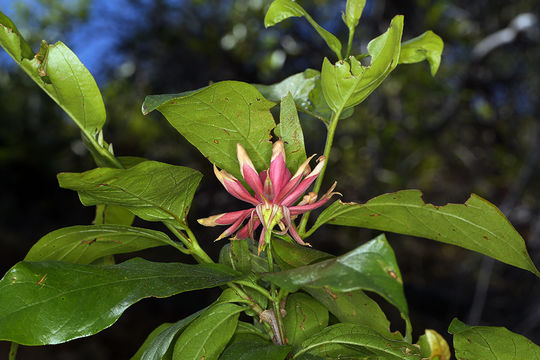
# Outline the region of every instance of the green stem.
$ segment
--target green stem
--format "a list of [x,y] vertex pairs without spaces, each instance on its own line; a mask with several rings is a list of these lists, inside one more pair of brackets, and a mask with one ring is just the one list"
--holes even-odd
[[15,360],[16,358],[18,348],[19,344],[12,341],[9,353],[9,360]]
[[192,255],[199,263],[215,263],[208,255],[199,245],[197,240],[193,232],[188,228],[186,228],[186,232],[188,237],[180,232],[176,227],[168,223],[164,223],[167,227],[185,246],[185,248],[180,246],[175,247],[183,253]]
[[247,281],[243,280],[239,280],[241,281],[235,281],[235,283],[248,287],[249,287],[255,290],[260,293],[264,296],[271,301],[275,300],[274,299],[266,289],[252,282]]
[[[280,305],[280,301],[279,296],[274,284],[270,282],[270,293],[273,311],[277,322],[278,332],[275,336],[280,339],[282,344],[286,344],[287,340],[286,339],[284,326],[283,319],[281,314]],[[267,250],[267,256],[269,272],[274,272],[274,268],[272,252],[271,239],[271,229],[266,229],[265,239],[268,239]]]
[[349,33],[347,49],[345,57],[346,60],[350,55],[354,34],[354,28],[349,28]]
[[253,300],[250,296],[245,293],[240,287],[233,283],[228,283],[227,285],[233,289],[240,297],[248,302],[251,309],[253,310],[259,315],[264,311],[261,306],[254,301]]
[[[315,182],[313,190],[314,193],[318,194],[322,184],[326,168],[327,168],[336,128],[343,108],[342,106],[338,111],[333,114],[330,124],[329,124],[326,141],[324,152],[323,154],[326,160],[325,164],[318,177]],[[309,218],[310,212],[305,212],[302,217],[298,229],[299,234],[303,239],[306,232],[305,229]]]
[[111,166],[120,169],[124,169],[124,167],[117,158],[106,149],[101,146],[95,138],[95,137],[81,129],[81,132],[86,141],[91,145],[94,150],[102,156],[107,159]]
[[402,317],[404,320],[406,324],[406,331],[405,335],[404,340],[409,343],[412,343],[412,325],[409,318],[406,316],[402,315]]

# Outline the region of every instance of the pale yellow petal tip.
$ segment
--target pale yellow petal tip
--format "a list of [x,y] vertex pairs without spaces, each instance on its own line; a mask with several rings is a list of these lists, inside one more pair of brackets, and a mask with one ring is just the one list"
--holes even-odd
[[197,220],[198,223],[204,226],[211,227],[218,225],[216,222],[217,219],[222,216],[221,214],[219,215],[214,215],[206,218],[198,219]]
[[285,153],[284,144],[282,140],[277,140],[279,141],[274,142],[272,149],[272,154],[271,161],[272,161],[276,158],[281,154],[282,154],[284,159],[285,159]]

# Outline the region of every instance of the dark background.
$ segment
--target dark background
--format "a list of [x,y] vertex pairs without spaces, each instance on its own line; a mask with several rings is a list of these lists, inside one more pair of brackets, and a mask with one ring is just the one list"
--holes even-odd
[[[540,42],[539,5],[537,0],[493,1],[368,0],[352,52],[364,52],[368,41],[385,30],[394,14],[405,14],[404,41],[431,29],[446,41],[442,64],[436,78],[430,77],[427,64],[401,65],[348,119],[340,122],[323,190],[335,179],[346,201],[365,201],[382,193],[411,188],[424,190],[424,200],[440,205],[450,202],[463,203],[473,192],[497,204],[524,237],[534,262],[540,266],[540,103]],[[220,230],[202,228],[193,220],[238,206],[220,187],[204,157],[180,136],[159,114],[141,115],[140,108],[145,95],[178,92],[202,87],[211,82],[231,79],[255,83],[273,83],[309,67],[319,70],[324,56],[333,57],[304,19],[291,19],[267,30],[262,23],[269,0],[183,1],[101,0],[57,1],[0,1],[0,9],[11,17],[36,51],[42,38],[52,43],[60,39],[73,49],[93,73],[103,94],[108,114],[105,136],[119,155],[133,155],[198,169],[205,174],[189,216],[203,247],[215,258],[222,244],[212,242]],[[94,209],[81,206],[75,193],[58,188],[55,175],[61,171],[85,171],[95,166],[80,140],[77,128],[45,94],[2,52],[0,56],[0,269],[3,274],[42,236],[59,227],[91,223]],[[416,337],[426,328],[433,328],[452,341],[446,330],[453,316],[472,324],[505,326],[540,343],[540,281],[530,274],[468,251],[422,239],[386,234],[396,252],[403,276]],[[114,326],[94,336],[55,346],[20,348],[19,359],[129,359],[151,330],[163,322],[178,320],[212,302],[217,292],[209,290],[162,299],[146,299],[128,309]],[[310,242],[316,247],[340,255],[378,234],[374,231],[328,227],[317,231]],[[346,28],[339,19],[346,1],[299,1],[323,27],[346,39]],[[315,119],[302,117],[308,153],[322,153],[325,138],[323,125]],[[137,255],[157,261],[191,261],[160,247]],[[396,330],[402,326],[395,314],[391,313]],[[0,353],[7,354],[9,344],[1,342]],[[157,227],[138,220],[137,225]]]

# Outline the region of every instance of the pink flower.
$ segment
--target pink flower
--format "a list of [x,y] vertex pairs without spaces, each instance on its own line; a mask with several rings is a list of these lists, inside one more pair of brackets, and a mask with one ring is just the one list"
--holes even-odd
[[[297,232],[293,223],[294,218],[298,215],[317,208],[326,203],[335,193],[336,182],[317,202],[317,195],[312,192],[304,196],[301,201],[295,204],[319,175],[325,164],[325,159],[322,155],[317,161],[318,163],[314,169],[310,171],[309,162],[315,155],[303,162],[293,176],[286,166],[284,146],[282,141],[278,140],[273,145],[270,169],[258,173],[242,144],[237,144],[237,154],[241,173],[245,181],[253,191],[253,195],[244,187],[240,181],[224,170],[218,170],[214,164],[214,171],[216,176],[230,194],[239,199],[254,206],[248,209],[224,213],[197,220],[203,226],[230,225],[215,241],[234,235],[233,239],[253,238],[254,231],[262,224],[263,228],[259,237],[259,254],[270,239],[266,238],[276,225],[280,227],[282,235],[288,232],[297,243],[310,246],[303,241]],[[241,226],[247,219],[247,224]]]

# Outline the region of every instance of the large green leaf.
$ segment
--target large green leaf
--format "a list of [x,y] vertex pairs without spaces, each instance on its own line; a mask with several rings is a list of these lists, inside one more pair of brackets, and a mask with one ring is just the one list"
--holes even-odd
[[210,307],[206,310],[184,330],[178,339],[174,347],[173,360],[216,360],[224,349],[233,335],[237,325],[239,313],[246,308],[229,303],[221,303]]
[[[153,336],[151,341],[147,339],[143,345],[141,346],[142,352],[138,351],[131,360],[161,360],[166,358],[168,359],[172,358],[172,354],[174,341],[178,338],[180,333],[195,319],[207,309],[203,309],[169,326]],[[149,339],[157,329],[148,336]],[[136,357],[140,352],[140,358]]]
[[290,346],[282,346],[276,345],[256,335],[243,335],[235,337],[227,347],[219,358],[219,360],[284,360],[288,354],[291,348]]
[[380,334],[390,338],[401,338],[399,334],[390,333],[390,323],[378,304],[361,290],[346,292],[342,292],[332,291],[328,289],[316,289],[312,288],[307,290],[311,295],[327,308],[340,322],[357,324],[366,326],[376,331]]
[[297,3],[293,0],[274,0],[267,11],[264,21],[266,27],[272,26],[290,17],[305,17],[308,21],[336,55],[340,60],[342,56],[341,51],[342,45],[338,39],[331,33],[326,30],[316,23],[310,15]]
[[181,246],[173,241],[165,234],[159,231],[122,225],[90,225],[86,226],[73,226],[56,230],[42,237],[30,250],[24,260],[29,261],[42,261],[53,260],[83,264],[88,264],[101,257],[117,254],[133,252],[154,247],[168,245],[175,247]]
[[230,243],[223,246],[220,252],[219,259],[220,263],[228,265],[233,268],[233,269],[242,273],[250,273],[252,267],[251,263],[251,259],[249,249],[248,239],[241,239],[239,240],[231,240]]
[[146,161],[128,169],[99,168],[82,173],[61,173],[57,176],[61,187],[77,191],[82,203],[87,206],[105,204],[125,207],[144,220],[173,222],[177,225],[185,226],[185,220],[196,188],[202,176],[198,171],[185,167],[171,165],[153,161]]
[[519,359],[536,360],[540,359],[540,347],[535,344],[524,336],[514,333],[503,327],[473,326],[469,326],[454,318],[449,327],[448,331],[454,335],[454,345],[456,358],[459,360],[474,359],[491,360],[515,360]]
[[295,243],[283,240],[276,237],[272,239],[272,253],[274,254],[275,260],[282,270],[285,270],[311,264],[316,262],[333,258],[333,255],[308,247],[299,245]]
[[320,289],[327,288],[332,290],[344,292],[362,289],[376,292],[398,308],[402,314],[408,315],[407,303],[403,292],[401,275],[393,251],[387,242],[384,235],[381,235],[348,253],[336,258],[280,272],[262,274],[261,277],[265,280],[272,282],[288,291],[293,292],[303,287],[307,289],[315,288]]
[[[294,356],[293,359],[299,358],[303,353],[309,353],[319,356],[325,356],[328,348],[334,350],[336,345],[346,345],[347,348],[354,347],[358,347],[360,351],[364,350],[375,355],[379,358],[387,360],[420,360],[422,357],[418,348],[406,342],[386,338],[365,326],[343,323],[330,326],[302,343],[301,347]],[[336,358],[340,357],[333,354]]]
[[221,265],[189,265],[178,263],[156,263],[137,258],[117,265],[102,266],[73,264],[61,262],[18,262],[0,281],[0,340],[8,340],[27,345],[55,344],[94,334],[113,324],[128,306],[146,297],[166,297],[183,292],[218,286],[237,279],[238,274],[229,268]]
[[290,345],[298,345],[309,337],[323,330],[328,324],[329,317],[328,310],[322,305],[311,297],[303,293],[295,293],[287,297],[286,308],[286,315],[284,319],[285,332]]
[[403,16],[399,15],[393,18],[389,28],[385,33],[374,39],[368,45],[368,51],[371,56],[371,62],[370,66],[363,66],[360,61],[354,57],[350,57],[344,61],[339,61],[333,65],[325,57],[322,68],[321,77],[322,88],[326,101],[332,110],[336,113],[341,112],[344,108],[353,107],[362,102],[370,93],[374,91],[397,65],[400,53],[400,45],[403,28]]
[[266,100],[253,86],[246,83],[231,81],[219,82],[184,96],[147,96],[143,105],[143,113],[147,114],[155,109],[161,112],[176,129],[205,156],[213,163],[240,178],[239,164],[236,155],[236,143],[241,143],[249,154],[256,168],[260,170],[267,169],[269,165],[272,144],[269,140],[271,130],[276,126],[269,109],[275,105],[271,102]]
[[474,194],[463,204],[448,204],[444,206],[438,206],[424,203],[421,192],[417,190],[405,190],[394,193],[385,194],[372,199],[364,204],[336,202],[323,211],[309,233],[325,223],[349,226],[362,227],[422,237],[463,247],[467,249],[479,252],[511,265],[527,270],[539,276],[540,274],[527,253],[524,240],[500,211],[495,206],[484,199]]
[[282,99],[280,109],[280,122],[278,127],[279,131],[279,137],[283,140],[286,156],[287,167],[294,173],[298,168],[307,158],[305,148],[303,131],[298,116],[294,100],[290,93]]
[[[264,97],[274,102],[278,102],[289,93],[293,96],[296,106],[299,110],[320,120],[326,124],[328,124],[332,115],[332,111],[324,98],[321,87],[320,72],[312,69],[308,69],[303,72],[292,75],[278,83],[270,85],[253,84]],[[349,108],[342,112],[340,118],[346,118],[352,115],[354,108]]]
[[105,109],[100,91],[94,79],[90,73],[73,52],[62,42],[50,45],[43,41],[37,55],[33,52],[11,20],[0,11],[0,44],[13,59],[41,89],[51,97],[73,120],[81,129],[83,138],[91,152],[99,163],[103,165],[119,165],[108,150],[108,146],[104,142],[98,143],[98,134],[106,120]]
[[441,38],[431,31],[427,31],[419,36],[402,43],[399,59],[399,64],[408,64],[420,62],[426,60],[429,62],[431,74],[434,76],[438,70],[441,60],[441,55],[443,50],[444,44]]
[[[332,291],[327,288],[310,288],[305,290],[327,308],[339,321],[368,326],[381,334],[388,336],[396,336],[389,332],[390,324],[385,315],[377,303],[360,290],[345,292]],[[272,250],[274,254],[274,258],[282,270],[285,270],[315,263],[324,260],[335,258],[331,255],[314,249],[289,242],[276,238],[272,238]]]

